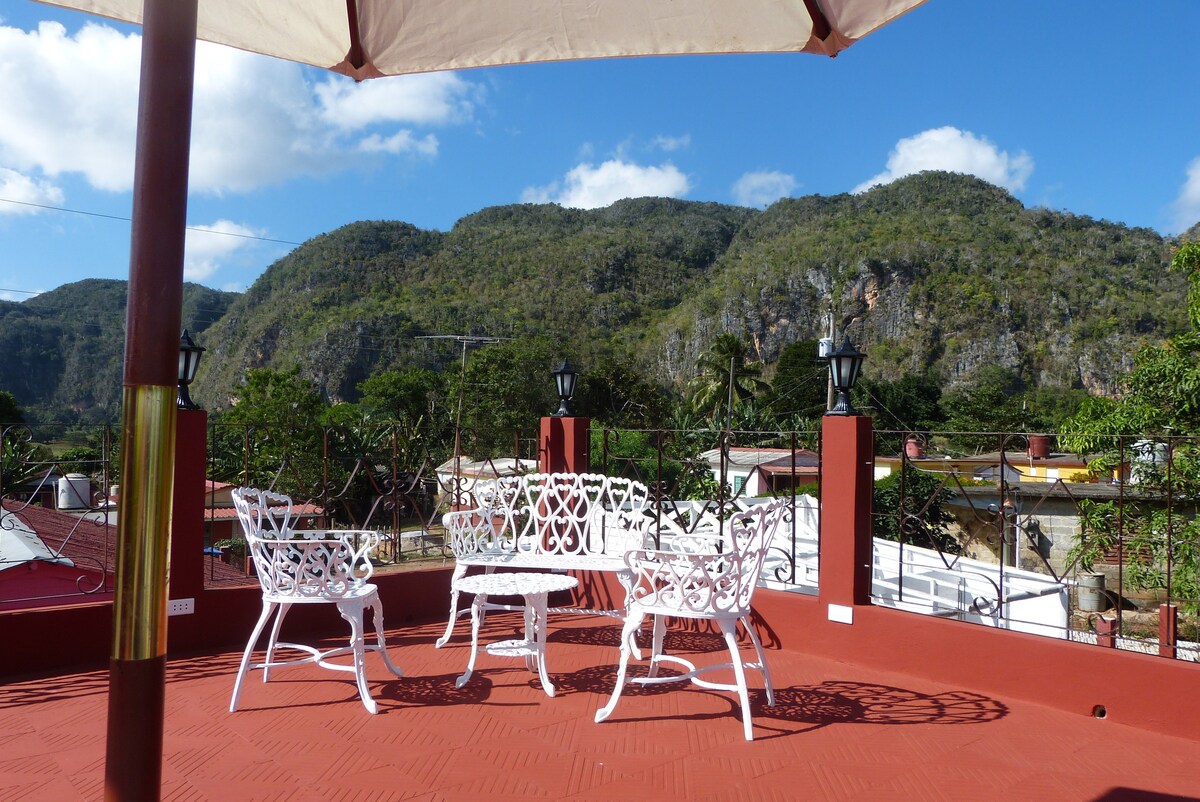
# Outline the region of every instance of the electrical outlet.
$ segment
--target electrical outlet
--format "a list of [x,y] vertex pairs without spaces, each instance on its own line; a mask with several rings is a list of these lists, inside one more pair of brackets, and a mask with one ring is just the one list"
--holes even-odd
[[168,601],[168,616],[183,615],[189,615],[195,613],[193,597],[185,599],[173,599]]

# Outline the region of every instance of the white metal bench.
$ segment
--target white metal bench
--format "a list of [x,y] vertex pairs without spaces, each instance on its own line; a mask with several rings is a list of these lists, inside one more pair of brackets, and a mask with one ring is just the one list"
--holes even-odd
[[[650,495],[647,486],[626,478],[584,473],[541,473],[501,478],[477,485],[474,490],[478,507],[448,513],[442,518],[456,563],[451,588],[472,567],[481,567],[490,573],[497,568],[596,571],[614,574],[627,593],[633,576],[623,558],[627,550],[645,547],[655,519],[649,515]],[[439,647],[448,642],[459,614],[458,591],[452,588],[449,619],[445,633],[436,643]],[[624,609],[607,611],[574,611],[624,616]],[[488,605],[492,609],[514,609],[510,605]],[[549,608],[556,613],[564,608]]]

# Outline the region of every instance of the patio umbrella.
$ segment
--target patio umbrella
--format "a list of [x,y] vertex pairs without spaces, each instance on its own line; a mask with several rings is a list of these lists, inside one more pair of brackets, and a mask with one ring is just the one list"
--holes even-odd
[[341,72],[359,80],[387,75],[535,62],[630,56],[775,52],[807,52],[832,56],[926,0],[425,0],[42,0],[52,4],[144,26],[124,366],[122,453],[113,644],[111,654],[106,799],[156,799],[160,783],[165,679],[167,574],[174,456],[175,409],[195,45],[196,38]]
[[[196,38],[337,71],[359,79],[399,74],[537,62],[629,56],[769,52],[806,52],[833,56],[867,34],[926,1],[923,0],[615,0],[201,0],[198,11]],[[52,3],[131,23],[142,23],[143,0],[44,0]]]

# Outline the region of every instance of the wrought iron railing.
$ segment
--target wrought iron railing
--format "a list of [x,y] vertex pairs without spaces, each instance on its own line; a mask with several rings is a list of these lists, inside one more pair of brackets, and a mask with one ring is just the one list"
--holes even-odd
[[[874,505],[874,600],[878,603],[987,624],[1195,659],[1200,655],[1200,556],[1200,440],[1176,436],[1091,438],[1091,452],[1079,458],[1049,435],[879,432]],[[246,582],[249,576],[237,546],[240,536],[227,491],[248,484],[289,494],[313,526],[383,531],[386,541],[375,557],[383,569],[424,559],[447,560],[440,516],[451,508],[474,504],[473,484],[488,478],[537,470],[537,441],[518,432],[511,435],[512,450],[471,455],[477,440],[464,430],[457,449],[424,432],[397,426],[362,425],[291,430],[213,425],[209,428],[206,562],[209,582]],[[817,589],[821,444],[818,432],[596,429],[591,433],[591,470],[639,480],[651,489],[659,532],[679,535],[765,497],[787,497],[793,502],[786,532],[773,542],[765,579],[780,587],[812,591]],[[0,463],[0,608],[99,597],[111,590],[115,547],[116,431],[107,425],[84,429],[19,426],[0,427],[3,457]]]
[[875,601],[962,619],[1195,660],[1200,658],[1196,573],[1200,565],[1200,527],[1196,520],[1196,442],[1190,438],[1113,437],[1090,440],[1099,448],[1082,456],[1053,448],[1060,438],[1041,434],[887,432],[879,440],[905,445],[898,453],[877,455],[877,473],[893,474],[876,485],[875,535],[894,543],[885,559],[876,558]]

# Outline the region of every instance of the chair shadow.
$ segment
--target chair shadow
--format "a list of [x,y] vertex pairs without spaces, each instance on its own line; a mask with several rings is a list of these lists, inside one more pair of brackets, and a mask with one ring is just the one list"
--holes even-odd
[[[723,652],[727,649],[719,629],[702,626],[710,622],[686,621],[684,625],[670,625],[664,635],[664,650],[669,653],[676,652],[696,653]],[[551,643],[620,648],[621,622],[614,618],[612,624],[581,627],[557,628],[548,634],[546,643]],[[639,634],[638,643],[641,648],[648,649],[650,645],[651,622],[647,620]],[[739,629],[739,645],[750,646],[750,641]]]

